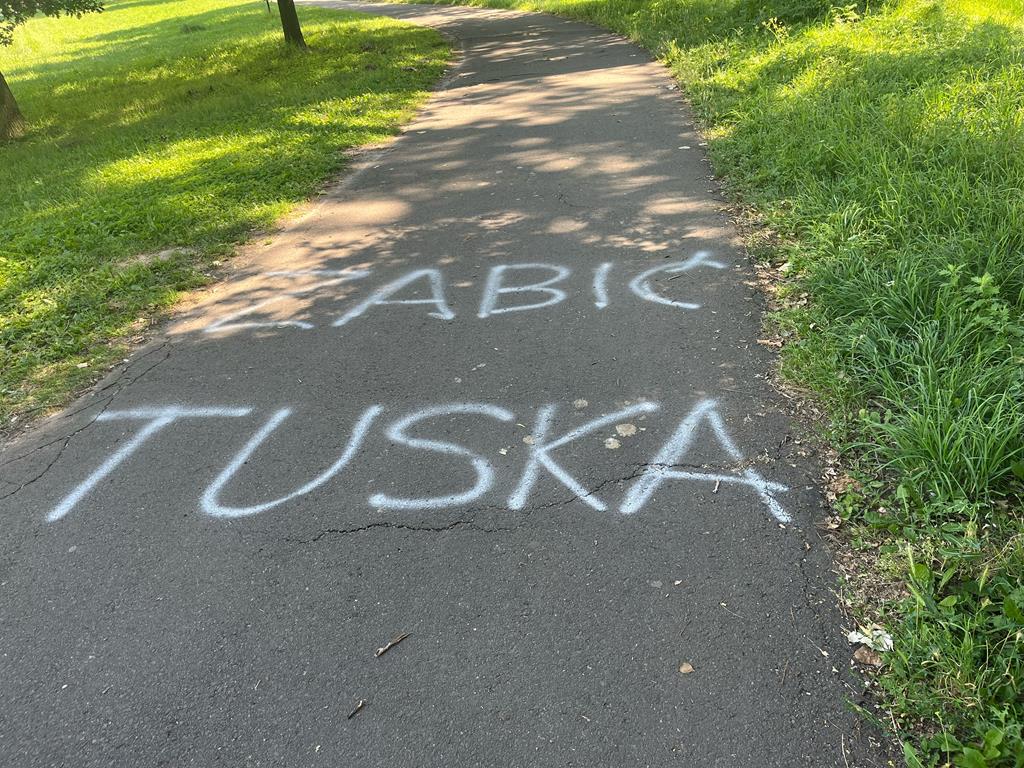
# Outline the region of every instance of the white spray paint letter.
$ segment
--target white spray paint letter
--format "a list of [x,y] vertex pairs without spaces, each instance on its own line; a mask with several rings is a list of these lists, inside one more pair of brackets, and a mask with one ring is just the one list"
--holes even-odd
[[610,271],[613,265],[610,261],[600,265],[595,271],[593,283],[593,291],[595,299],[595,306],[599,309],[605,308],[608,304],[607,279]]
[[219,503],[218,497],[223,489],[257,449],[292,412],[287,408],[277,411],[267,422],[246,444],[203,494],[201,504],[203,511],[212,517],[232,518],[252,515],[266,511],[290,500],[306,494],[321,486],[341,471],[350,461],[363,441],[373,421],[382,408],[376,405],[367,409],[358,420],[340,457],[329,467],[316,477],[287,495],[263,503],[242,507],[232,507]]
[[556,406],[548,405],[541,408],[538,413],[533,433],[533,443],[519,484],[508,499],[508,507],[513,510],[523,509],[542,468],[547,470],[577,497],[597,511],[606,511],[607,505],[578,482],[551,457],[550,452],[590,433],[641,414],[658,410],[658,404],[651,402],[642,402],[630,406],[614,413],[608,414],[588,422],[555,439],[548,439]]
[[149,421],[145,426],[126,442],[81,483],[68,494],[47,516],[48,522],[55,522],[68,514],[83,497],[136,451],[151,437],[180,418],[243,417],[251,412],[251,408],[189,408],[173,407],[149,408],[120,411],[108,411],[99,415],[95,421],[107,421],[125,419],[139,419]]
[[[428,268],[413,271],[375,290],[367,299],[353,307],[332,323],[337,328],[360,316],[370,308],[377,305],[434,305],[435,311],[428,313],[431,317],[446,320],[454,319],[455,314],[448,305],[445,296],[442,274],[438,269]],[[389,299],[393,295],[414,282],[424,278],[428,280],[431,290],[431,298],[417,299]]]
[[[522,263],[520,264],[498,265],[491,268],[484,290],[478,315],[482,319],[497,314],[543,308],[563,301],[567,296],[565,291],[552,285],[565,280],[572,272],[566,266],[538,263]],[[514,270],[544,270],[554,273],[551,277],[541,281],[522,285],[504,285],[504,273]],[[500,296],[514,293],[541,293],[547,296],[541,300],[531,303],[499,307]]]
[[634,294],[645,300],[665,305],[686,309],[700,309],[700,304],[679,301],[667,298],[656,292],[650,284],[650,278],[659,273],[675,274],[687,272],[699,266],[707,266],[717,269],[725,269],[727,265],[709,258],[710,254],[706,251],[699,251],[684,262],[662,265],[645,271],[631,280],[629,285]]
[[369,502],[372,506],[387,509],[419,510],[451,507],[472,502],[484,494],[492,487],[494,471],[493,467],[487,459],[462,446],[448,442],[414,437],[408,434],[407,430],[420,422],[440,416],[461,414],[482,415],[505,422],[513,421],[514,415],[510,411],[493,405],[469,403],[455,403],[427,408],[415,412],[393,423],[386,432],[387,436],[395,442],[406,446],[435,452],[446,455],[464,456],[469,459],[476,475],[476,482],[469,490],[448,495],[416,498],[398,498],[379,493],[370,497]]
[[671,479],[695,480],[746,485],[754,489],[776,519],[781,522],[789,522],[791,518],[774,497],[774,493],[785,492],[788,488],[777,483],[767,481],[752,468],[746,468],[738,475],[673,469],[692,447],[698,428],[703,420],[708,422],[721,446],[735,462],[743,462],[743,456],[727,432],[714,400],[704,400],[697,404],[685,418],[627,493],[620,506],[620,513],[628,515],[638,512],[661,485]]
[[327,287],[363,278],[369,275],[371,271],[363,269],[343,270],[312,269],[308,270],[273,271],[265,273],[265,277],[280,277],[297,278],[311,276],[327,278],[302,288],[286,291],[248,306],[229,314],[205,328],[205,333],[246,328],[275,327],[295,327],[308,330],[315,326],[310,322],[299,320],[253,321],[241,319],[263,308],[286,297],[295,297]]

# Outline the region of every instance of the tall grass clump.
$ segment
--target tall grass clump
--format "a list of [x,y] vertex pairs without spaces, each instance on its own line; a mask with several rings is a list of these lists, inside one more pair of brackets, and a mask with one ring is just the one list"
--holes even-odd
[[694,93],[712,125],[715,158],[744,198],[762,210],[788,244],[784,249],[794,281],[787,291],[811,302],[786,311],[780,321],[796,339],[782,359],[790,380],[813,386],[831,408],[851,461],[867,476],[852,522],[868,527],[883,550],[904,550],[909,597],[899,605],[877,606],[894,626],[896,644],[880,680],[900,728],[910,765],[1024,766],[1024,641],[1024,526],[1021,519],[1024,490],[1024,20],[1020,4],[917,2],[889,3],[864,15],[848,8],[824,21],[794,30],[769,24],[772,42],[709,67],[690,50],[679,61],[700,75]]
[[779,238],[769,257],[784,275],[780,296],[789,305],[772,319],[789,340],[783,356],[783,373],[792,381],[814,391],[829,410],[846,466],[858,481],[841,501],[856,536],[895,570],[907,598],[867,606],[872,615],[884,617],[895,637],[895,649],[885,655],[880,682],[910,766],[1024,767],[1024,522],[1024,2],[1020,0],[578,0],[469,0],[478,4],[548,11],[591,21],[628,35],[662,57],[681,81],[709,138],[712,161],[737,200],[754,208]]

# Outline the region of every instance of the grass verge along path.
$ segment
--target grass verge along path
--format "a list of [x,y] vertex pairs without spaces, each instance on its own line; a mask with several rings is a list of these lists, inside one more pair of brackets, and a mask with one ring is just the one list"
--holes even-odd
[[255,229],[269,227],[342,167],[346,149],[382,140],[395,132],[442,74],[451,51],[437,32],[389,20],[323,9],[299,8],[310,51],[292,51],[283,44],[278,16],[259,3],[234,0],[114,0],[105,12],[76,19],[35,19],[17,30],[14,46],[0,50],[0,65],[30,124],[27,136],[0,147],[0,431],[20,415],[59,404],[124,352],[125,338],[137,333],[154,311],[171,304],[178,292],[206,282],[209,266]]
[[880,620],[894,635],[894,649],[881,654],[880,685],[910,766],[956,765],[969,768],[1024,767],[1024,231],[1024,2],[1018,0],[652,0],[471,0],[471,4],[544,11],[590,21],[629,36],[660,56],[682,81],[709,138],[712,161],[737,200],[754,208],[774,236],[759,255],[778,271],[783,309],[771,319],[784,339],[783,370],[789,381],[812,390],[831,414],[831,439],[840,445],[845,470],[832,487],[845,528],[843,559],[851,572],[853,608],[863,621]]

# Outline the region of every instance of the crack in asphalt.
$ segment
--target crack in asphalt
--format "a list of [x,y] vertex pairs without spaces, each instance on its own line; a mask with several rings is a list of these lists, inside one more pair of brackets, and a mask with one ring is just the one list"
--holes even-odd
[[350,528],[330,528],[320,529],[315,535],[308,539],[297,539],[289,537],[284,537],[284,541],[300,544],[310,544],[315,543],[327,536],[347,535],[365,532],[376,529],[393,529],[420,532],[427,532],[442,533],[463,527],[467,527],[486,533],[509,532],[516,530],[519,526],[490,528],[477,525],[475,521],[460,519],[444,525],[437,526],[417,525],[405,523],[386,521],[375,522],[362,526]]
[[[357,534],[380,529],[435,533],[443,533],[465,528],[484,533],[508,533],[522,530],[535,513],[551,509],[565,507],[581,499],[577,495],[564,498],[518,510],[519,520],[515,525],[489,527],[478,524],[475,519],[460,519],[441,525],[426,525],[388,521],[379,521],[349,528],[324,528],[308,538],[283,537],[284,542],[300,544],[313,544],[328,536]],[[677,469],[735,471],[743,468],[744,463],[719,467],[702,464],[678,464],[638,463],[630,474],[604,480],[587,492],[586,496],[592,496],[608,486],[640,478],[650,469]],[[469,509],[463,514],[470,515],[486,512],[513,512],[506,506],[487,506]],[[805,594],[805,600],[810,608],[810,597]]]
[[[0,462],[0,468],[22,460],[58,443],[62,443],[55,454],[36,475],[18,485],[12,490],[0,495],[0,501],[13,496],[41,479],[56,465],[74,438],[90,427],[108,410],[120,393],[140,380],[172,356],[169,349],[166,354],[135,377],[126,380],[128,372],[141,361],[167,348],[171,342],[165,340],[155,348],[139,356],[138,360],[132,361],[116,379],[98,390],[96,392],[104,392],[117,384],[117,388],[102,403],[96,414],[85,423],[68,434],[54,439],[33,448],[18,456]],[[96,406],[95,402],[66,414],[66,418]]]

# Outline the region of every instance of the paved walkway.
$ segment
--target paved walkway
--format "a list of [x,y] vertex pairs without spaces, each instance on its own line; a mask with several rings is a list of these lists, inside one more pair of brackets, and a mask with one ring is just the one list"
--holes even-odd
[[238,259],[235,276],[186,307],[160,338],[73,407],[2,451],[0,462],[0,764],[30,766],[582,766],[871,766],[885,763],[846,701],[858,696],[833,596],[834,577],[812,525],[821,512],[815,465],[804,456],[781,401],[766,381],[772,356],[758,341],[762,305],[748,264],[713,192],[701,145],[670,78],[638,48],[591,27],[542,16],[452,8],[346,5],[437,26],[462,42],[462,61],[410,128],[278,236]]

